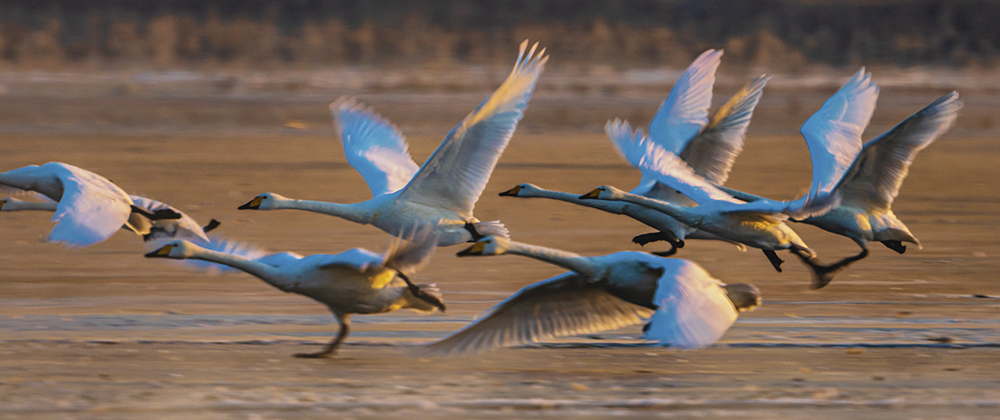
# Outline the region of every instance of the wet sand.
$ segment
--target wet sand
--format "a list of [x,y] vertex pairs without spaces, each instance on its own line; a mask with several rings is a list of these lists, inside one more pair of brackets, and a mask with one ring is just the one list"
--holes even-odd
[[[411,345],[444,336],[519,288],[561,272],[552,266],[518,257],[457,259],[458,247],[442,248],[416,281],[439,283],[450,307],[446,314],[425,316],[410,312],[355,317],[355,328],[338,357],[326,360],[295,360],[290,354],[312,350],[330,339],[336,329],[327,309],[305,298],[284,294],[246,274],[206,275],[160,260],[143,259],[139,239],[123,231],[99,246],[69,250],[40,241],[50,230],[49,214],[2,213],[0,227],[0,418],[314,418],[322,415],[346,418],[677,417],[742,418],[967,418],[995,416],[1000,409],[1000,287],[996,282],[1000,201],[994,188],[1000,172],[990,96],[972,94],[956,129],[919,154],[893,208],[925,246],[901,255],[873,243],[871,256],[842,273],[825,290],[809,291],[809,272],[789,254],[784,273],[776,273],[757,249],[743,253],[726,244],[690,240],[678,256],[696,261],[723,281],[756,283],[766,304],[743,317],[716,347],[684,352],[650,346],[637,339],[639,327],[451,360],[412,356]],[[0,138],[1,170],[50,161],[66,161],[105,175],[130,192],[169,202],[204,223],[213,217],[223,222],[217,233],[276,251],[334,254],[355,246],[383,250],[388,238],[375,228],[304,212],[248,212],[235,209],[261,192],[338,202],[362,201],[370,196],[360,176],[348,166],[328,126],[324,98],[273,101],[265,97],[99,97],[86,100],[26,95],[9,97],[0,109],[48,117],[5,117]],[[651,230],[630,219],[557,202],[496,197],[521,181],[581,194],[606,183],[630,189],[640,177],[616,155],[599,129],[607,118],[621,116],[645,125],[661,99],[658,95],[577,97],[543,92],[536,97],[475,210],[480,220],[503,220],[517,240],[593,255],[640,248],[629,239]],[[806,148],[796,128],[824,99],[825,90],[766,94],[728,185],[776,198],[793,198],[808,187],[810,171]],[[407,133],[415,160],[422,163],[450,127],[482,99],[478,94],[412,96],[373,94],[361,96]],[[883,131],[944,92],[885,90],[867,139]],[[857,253],[854,243],[809,226],[793,226],[827,262]]]

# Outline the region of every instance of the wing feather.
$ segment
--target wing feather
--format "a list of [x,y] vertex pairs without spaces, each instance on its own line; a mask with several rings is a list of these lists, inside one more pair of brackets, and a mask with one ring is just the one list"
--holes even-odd
[[867,209],[888,210],[908,172],[908,168],[918,152],[927,146],[952,126],[963,103],[957,91],[943,96],[880,136],[866,143],[859,155],[837,188],[843,198],[842,204]]
[[451,354],[470,353],[495,348],[516,346],[548,340],[553,338],[606,331],[640,323],[653,312],[649,309],[628,303],[608,293],[598,285],[592,284],[572,271],[528,286],[492,308],[485,316],[444,339],[426,345],[426,349],[435,354]]
[[737,157],[742,150],[746,131],[764,88],[771,76],[763,75],[746,85],[715,112],[705,129],[687,143],[681,152],[677,153],[694,171],[698,175],[717,185],[724,184]]
[[720,63],[723,52],[710,49],[701,54],[680,77],[650,123],[649,133],[654,142],[672,153],[680,154],[688,142],[698,134],[708,123],[708,110],[711,105],[713,87],[715,80],[715,73]]
[[659,279],[654,301],[658,308],[651,318],[649,327],[644,338],[657,340],[662,344],[686,349],[703,347],[717,342],[735,321],[738,317],[738,312],[723,290],[719,281],[713,278],[702,268],[694,263],[688,262],[670,270],[665,270],[663,276]]
[[131,199],[123,190],[105,178],[92,172],[69,165],[51,163],[42,166],[50,168],[62,184],[63,193],[52,221],[56,223],[48,239],[53,242],[62,242],[70,246],[86,246],[106,240],[125,224],[131,212]]
[[543,70],[548,57],[544,55],[544,48],[535,55],[536,43],[526,55],[527,40],[521,46],[521,52],[513,71],[497,90],[450,132],[445,139],[402,191],[399,199],[433,207],[453,210],[463,217],[471,218],[474,206],[486,185],[501,154],[509,142],[519,121],[523,115],[537,80]]
[[329,105],[347,161],[362,175],[374,196],[392,193],[401,189],[408,183],[419,169],[410,156],[405,138],[397,128],[371,109],[366,107],[353,98],[342,98]]

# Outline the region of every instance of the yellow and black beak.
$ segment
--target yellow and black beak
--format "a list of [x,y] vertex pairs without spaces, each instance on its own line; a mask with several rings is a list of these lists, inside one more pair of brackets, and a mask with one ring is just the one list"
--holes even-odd
[[485,249],[486,244],[483,242],[478,242],[466,249],[455,254],[460,257],[469,256],[473,256],[482,255]]
[[264,197],[260,196],[257,196],[249,202],[237,208],[240,210],[258,210],[263,201]]
[[145,257],[150,258],[167,258],[172,251],[175,247],[175,245],[167,245],[155,251],[145,254]]
[[602,191],[600,188],[597,188],[584,195],[583,195],[578,198],[582,200],[585,199],[597,199]]
[[0,210],[1,212],[4,205],[6,202],[2,200],[0,200]]
[[518,185],[509,190],[499,193],[499,196],[503,197],[506,196],[518,196],[519,192],[524,188],[522,186]]

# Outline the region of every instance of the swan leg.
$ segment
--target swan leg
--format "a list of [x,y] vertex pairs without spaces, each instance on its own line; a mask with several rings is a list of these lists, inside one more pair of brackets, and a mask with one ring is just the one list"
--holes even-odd
[[397,275],[405,281],[410,291],[413,296],[426,302],[438,308],[441,312],[445,312],[446,306],[441,299],[425,292],[416,285],[403,273],[397,272]]
[[885,246],[891,249],[900,254],[903,254],[906,250],[906,246],[901,243],[903,242],[899,241],[891,240],[893,241],[881,241]]
[[866,248],[856,256],[846,258],[836,263],[828,265],[822,265],[815,256],[808,255],[801,250],[796,248],[792,248],[791,252],[800,258],[806,264],[810,267],[814,274],[813,284],[811,286],[812,289],[819,289],[824,287],[831,282],[834,276],[840,271],[846,268],[852,263],[866,257],[868,252]]
[[[479,233],[476,229],[473,223],[469,222],[465,222],[464,228],[470,233],[472,238],[469,242],[476,242],[485,237]],[[407,279],[408,284],[413,284]],[[412,290],[413,285],[410,289]]]
[[677,253],[678,252],[678,248],[676,246],[672,246],[670,250],[666,251],[658,252],[651,252],[651,254],[656,255],[661,257],[665,257],[673,255]]
[[334,315],[340,326],[338,335],[329,343],[326,346],[322,351],[314,353],[298,353],[294,355],[294,357],[301,358],[323,358],[332,355],[350,332],[349,320],[348,316],[341,317]]
[[205,226],[202,229],[204,233],[207,233],[215,229],[221,225],[221,224],[222,223],[215,219],[211,219],[209,223]]
[[137,213],[151,220],[176,220],[181,218],[183,216],[181,214],[175,211],[168,209],[161,209],[154,212],[150,212],[134,205],[130,205],[132,212]]
[[784,261],[778,256],[774,250],[770,250],[764,249],[763,252],[776,270],[778,272],[782,272],[781,265]]
[[632,241],[641,246],[658,241],[666,241],[676,248],[681,248],[684,246],[684,242],[671,233],[661,232],[653,232],[635,236]]

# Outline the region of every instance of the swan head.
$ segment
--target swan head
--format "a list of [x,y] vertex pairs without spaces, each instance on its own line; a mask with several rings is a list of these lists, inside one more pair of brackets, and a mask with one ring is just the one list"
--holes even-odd
[[616,200],[620,200],[624,198],[625,192],[613,186],[602,186],[597,188],[596,188],[588,193],[579,197],[580,200],[587,199]]
[[500,237],[489,236],[482,238],[470,247],[456,254],[461,257],[468,256],[500,255],[505,253],[509,249],[510,241],[511,240]]
[[21,201],[11,198],[5,198],[1,200],[0,201],[0,211],[14,211],[14,205],[10,204],[17,201]]
[[762,303],[762,298],[759,289],[750,284],[740,283],[723,285],[727,296],[739,312],[751,311]]
[[175,240],[154,251],[145,254],[145,257],[152,258],[189,259],[195,254],[195,245],[185,240]]
[[288,200],[287,198],[274,193],[265,193],[259,195],[251,200],[251,201],[237,208],[240,210],[270,210],[277,209],[278,202]]
[[540,188],[532,184],[527,183],[523,183],[516,186],[506,191],[499,193],[499,196],[504,197],[508,196],[515,197],[529,197],[536,196],[541,190]]

